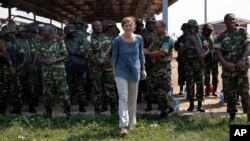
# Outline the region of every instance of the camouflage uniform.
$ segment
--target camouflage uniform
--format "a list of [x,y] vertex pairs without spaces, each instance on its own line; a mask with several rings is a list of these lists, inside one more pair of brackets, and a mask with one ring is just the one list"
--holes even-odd
[[[8,58],[6,58],[9,66],[7,67],[12,67],[16,70],[18,67],[18,55],[19,57],[17,43],[15,37],[15,35],[13,35],[13,38],[9,40],[7,39],[10,33],[14,34],[16,31],[15,26],[11,24],[10,24],[8,25],[7,25],[2,28],[4,37],[4,45],[6,49],[6,55],[10,57]],[[21,114],[21,93],[20,83],[18,75],[18,71],[17,73],[9,73],[8,71],[7,75],[8,95],[11,95],[11,99],[13,107],[13,109],[11,112],[11,113],[16,114]]]
[[[212,32],[213,28],[211,24],[205,24],[203,28],[203,32],[202,32],[201,36],[208,44],[208,46],[210,50],[209,54],[205,57],[205,62],[206,66],[204,70],[205,72],[205,82],[206,90],[206,95],[209,95],[210,87],[210,74],[212,74],[212,79],[213,91],[213,95],[216,96],[218,96],[215,93],[217,89],[218,81],[218,59],[215,51],[213,45],[214,47],[214,35],[212,35]],[[210,30],[211,34],[209,35],[205,35],[207,31],[205,30]]]
[[[245,61],[245,66],[240,70],[230,71],[225,68],[223,64],[222,68],[222,72],[223,86],[224,95],[226,95],[227,101],[227,112],[231,114],[235,114],[237,111],[236,105],[237,99],[237,94],[240,94],[242,102],[243,110],[246,114],[249,110],[248,108],[249,102],[249,92],[248,94],[249,86],[248,75],[248,71],[249,63],[247,58]],[[245,46],[245,45],[250,43],[250,39],[247,35],[247,34],[246,30],[240,27],[237,27],[235,33],[232,35],[226,30],[218,36],[215,43],[214,48],[220,50],[225,60],[228,62],[236,64],[241,58],[244,52]]]
[[[149,79],[145,79],[147,80],[140,81],[139,85],[138,100],[139,102],[143,93],[147,102],[147,106],[145,110],[146,111],[151,111],[152,109],[152,103],[158,103],[158,95],[153,96],[152,93],[153,90],[148,88],[150,87],[148,86],[152,85],[150,80]],[[155,38],[156,34],[154,30],[154,27],[150,29],[149,25],[151,26],[155,26],[156,21],[154,17],[147,19],[146,26],[146,28],[142,30],[142,32],[141,34],[143,38],[145,45],[144,43],[144,48],[148,48],[152,47],[154,38]],[[146,61],[145,65],[148,78],[153,75],[153,71],[151,70],[152,62],[151,62],[149,57],[147,56],[145,56],[145,61]]]
[[[76,94],[78,97],[79,111],[81,112],[85,112],[84,103],[87,103],[86,98],[86,89],[84,88],[85,84],[84,83],[86,79],[84,76],[86,75],[86,71],[87,67],[86,64],[87,62],[85,58],[86,52],[87,50],[90,46],[88,41],[87,40],[83,41],[83,39],[79,39],[75,34],[76,29],[75,29],[74,25],[70,24],[68,24],[64,29],[66,35],[64,38],[65,43],[67,48],[67,51],[69,55],[69,58],[74,57],[81,58],[79,59],[86,63],[83,64],[84,67],[82,72],[77,73],[70,70],[71,69],[69,65],[70,64],[72,60],[70,58],[66,64],[66,75],[67,83],[69,87],[69,92],[71,97]],[[77,69],[80,70],[81,68]]]
[[[161,113],[161,115],[166,114],[167,114],[169,109],[173,107],[169,106],[168,97],[168,92],[171,91],[171,65],[170,63],[172,59],[172,55],[171,40],[169,36],[157,36],[152,46],[148,47],[150,52],[155,51],[163,51],[165,52],[165,56],[160,58],[151,57],[149,56],[150,61],[152,64],[151,69],[152,73],[153,74],[148,76],[150,83],[151,84],[149,89],[153,90],[155,90],[149,94],[157,93],[159,101]],[[150,94],[148,98],[152,98],[152,94],[151,96]]]
[[[196,83],[196,98],[198,101],[198,105],[197,110],[201,112],[202,112],[206,111],[202,108],[203,94],[203,65],[202,67],[203,60],[199,57],[203,54],[204,50],[203,43],[200,37],[197,33],[193,33],[189,32],[187,36],[187,39],[184,45],[185,45],[183,49],[188,49],[185,53],[186,58],[186,62],[187,64],[185,68],[186,68],[186,82],[187,98],[188,98],[190,102],[190,106],[188,109],[188,111],[193,111],[194,107],[194,94],[195,96],[194,86]],[[197,20],[189,20],[188,25],[189,30],[194,29],[198,30],[198,25],[196,21]],[[189,49],[189,48],[191,46],[195,49]]]
[[95,113],[98,114],[100,113],[100,108],[99,110],[100,105],[102,102],[102,97],[103,92],[107,95],[111,108],[111,113],[115,112],[116,110],[116,101],[117,101],[115,92],[115,88],[114,77],[111,64],[110,62],[111,48],[112,43],[107,36],[102,33],[98,35],[94,33],[92,33],[91,38],[91,43],[92,49],[89,54],[88,58],[90,65],[89,63],[89,67],[91,74],[91,78],[93,86],[92,93],[92,97],[93,103],[95,107]]
[[[46,116],[50,118],[51,118],[52,114],[52,107],[54,104],[54,100],[59,100],[61,105],[65,110],[66,114],[66,116],[70,116],[70,98],[68,92],[68,87],[66,81],[65,71],[65,67],[64,62],[59,62],[59,63],[47,65],[42,64],[42,78],[43,82],[44,102],[44,107],[45,107],[47,111]],[[51,60],[59,58],[68,55],[64,41],[60,39],[56,39],[55,37],[52,37],[53,39],[46,40],[42,40],[40,44],[39,45],[39,54],[41,61],[47,60]],[[56,99],[58,95],[59,99]],[[56,33],[52,33],[50,34],[54,34]]]
[[17,36],[17,41],[19,56],[19,69],[18,74],[21,86],[22,94],[21,96],[24,103],[25,102],[27,101],[29,104],[29,112],[34,113],[36,113],[34,107],[37,103],[38,102],[34,99],[36,98],[33,92],[33,84],[32,79],[33,74],[32,73],[31,62],[32,58],[31,53],[32,47],[28,42],[26,35],[26,33],[22,33],[22,32],[26,32],[28,30],[23,26],[21,25],[16,28],[18,29]]
[[[186,68],[185,70],[186,64],[186,58],[185,54],[181,54],[178,52],[177,60],[178,64],[178,84],[180,87],[180,91],[179,95],[182,95],[183,87],[185,85],[186,77]],[[181,31],[182,29],[184,33],[180,36],[174,46],[175,50],[177,51],[184,46],[185,42],[186,42],[187,34],[184,30],[186,30],[187,26],[187,23],[184,23],[181,28]]]

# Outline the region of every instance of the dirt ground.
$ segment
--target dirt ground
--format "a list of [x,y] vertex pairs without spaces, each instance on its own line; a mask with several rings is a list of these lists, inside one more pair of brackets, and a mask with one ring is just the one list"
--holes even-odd
[[[179,93],[178,78],[177,68],[178,64],[176,60],[176,52],[174,52],[173,57],[173,59],[171,63],[172,65],[172,75],[173,95],[173,99],[178,97],[180,100],[179,111],[177,111],[181,114],[187,115],[200,114],[209,114],[214,113],[216,114],[227,115],[226,110],[226,104],[222,105],[219,102],[219,95],[222,87],[221,72],[221,66],[219,66],[219,74],[218,79],[219,77],[219,83],[217,91],[218,97],[210,96],[204,96],[203,108],[207,111],[205,113],[201,113],[196,111],[197,102],[195,102],[195,108],[194,112],[187,112],[188,106],[189,108],[189,102],[183,97],[185,96],[179,96],[178,93]],[[59,105],[56,105],[53,109],[53,116],[64,116],[63,111]],[[138,113],[145,113],[144,109],[146,108],[146,103],[143,99],[142,103],[138,103]],[[92,104],[90,103],[89,102],[87,107],[85,107],[87,112],[83,114],[94,114],[94,108]],[[40,102],[40,106],[36,108],[38,114],[43,114],[45,111],[42,102]],[[25,115],[31,115],[28,111],[28,106],[24,105],[22,109],[22,114]],[[72,114],[78,114],[78,106],[74,104],[71,108]],[[153,104],[153,110],[149,113],[160,113],[157,109],[158,105],[157,104]],[[242,115],[242,109],[241,105],[238,105],[238,111],[237,116]],[[8,106],[7,112],[8,114],[12,106]],[[108,110],[107,112],[101,113],[104,114],[109,114]]]

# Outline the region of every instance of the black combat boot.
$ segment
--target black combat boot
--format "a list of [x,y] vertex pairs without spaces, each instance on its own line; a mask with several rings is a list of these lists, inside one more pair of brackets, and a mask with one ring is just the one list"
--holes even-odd
[[104,112],[108,110],[107,103],[106,101],[103,101],[101,109],[101,112]]
[[11,114],[21,115],[21,108],[13,108],[10,113]]
[[66,118],[69,119],[71,116],[71,111],[70,106],[67,106],[65,109]]
[[194,99],[190,100],[190,105],[187,111],[188,111],[192,112],[194,109],[194,100],[192,100]]
[[117,110],[118,112],[117,108],[116,103],[111,103],[110,106],[110,114],[112,115],[117,114]]
[[230,113],[230,117],[229,122],[231,122],[235,120],[236,114],[234,113]]
[[46,118],[47,118],[51,119],[52,117],[52,108],[47,108],[45,113],[44,116]]
[[206,94],[204,95],[209,96],[210,94],[210,85],[206,85]]
[[152,102],[149,98],[147,101],[147,106],[145,110],[146,112],[150,112],[152,109]]
[[36,113],[35,105],[33,103],[29,103],[29,112],[32,113]]
[[198,104],[197,111],[204,112],[205,112],[205,111],[202,106],[202,101],[198,101]]
[[84,107],[84,105],[85,104],[81,103],[79,105],[79,111],[85,113],[86,111]]
[[97,115],[101,114],[101,110],[100,110],[99,106],[96,105],[94,106],[95,110],[95,114]]
[[213,94],[212,95],[216,97],[217,97],[216,90],[217,92],[217,85],[213,85]]
[[160,119],[165,119],[168,115],[174,111],[174,110],[171,106],[167,106],[167,108],[165,108],[161,111],[160,115]]

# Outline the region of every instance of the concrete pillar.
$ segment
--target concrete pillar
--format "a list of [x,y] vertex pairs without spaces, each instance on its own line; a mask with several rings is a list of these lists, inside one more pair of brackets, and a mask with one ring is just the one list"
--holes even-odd
[[162,4],[163,2],[162,7],[163,10],[162,15],[163,17],[162,18],[166,25],[166,29],[168,30],[168,7],[169,3],[168,5],[168,0],[162,0]]

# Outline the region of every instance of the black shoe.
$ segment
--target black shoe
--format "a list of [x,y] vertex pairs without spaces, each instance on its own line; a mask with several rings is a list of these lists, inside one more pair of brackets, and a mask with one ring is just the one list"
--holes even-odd
[[173,108],[169,106],[170,107],[164,110],[160,113],[160,119],[165,119],[168,115],[174,111],[174,109]]
[[202,106],[202,101],[198,101],[198,104],[197,111],[204,112],[205,112],[205,111]]
[[182,91],[181,93],[180,91],[179,95],[183,95]]
[[147,102],[147,106],[145,110],[146,112],[150,112],[152,109],[152,104],[151,100],[148,100]]
[[47,108],[45,113],[44,116],[45,118],[50,119],[52,118],[52,108]]
[[236,116],[235,113],[230,113],[230,117],[229,122],[233,122],[234,121]]
[[101,109],[100,111],[99,107],[95,106],[95,114],[97,115],[101,114]]
[[192,112],[194,109],[194,101],[192,100],[190,100],[190,105],[187,111],[188,111]]
[[29,112],[32,113],[36,113],[36,110],[33,106],[29,106]]
[[107,103],[103,104],[101,108],[101,112],[109,111],[108,110],[108,108],[106,104]]
[[212,95],[216,97],[219,96],[214,92]]
[[21,114],[21,109],[19,108],[13,108],[13,110],[11,110],[10,114],[22,115]]
[[70,107],[69,107],[65,108],[66,119],[67,118],[68,120],[71,116],[71,112]]
[[86,111],[84,107],[84,104],[80,104],[79,107],[79,112],[81,112],[85,113]]

